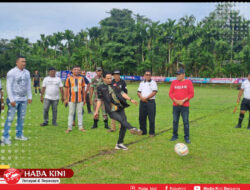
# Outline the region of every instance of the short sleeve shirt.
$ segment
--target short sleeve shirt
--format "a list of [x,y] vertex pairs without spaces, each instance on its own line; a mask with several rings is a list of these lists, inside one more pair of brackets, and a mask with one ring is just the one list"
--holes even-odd
[[40,74],[33,74],[34,81],[40,81]]
[[80,76],[76,77],[71,76],[67,78],[65,83],[65,87],[68,88],[69,98],[69,102],[79,103],[84,101],[83,92],[85,88],[85,83],[84,78]]
[[60,96],[59,97],[60,90],[59,92],[60,87],[64,87],[63,86],[61,79],[58,77],[46,77],[43,81],[43,85],[41,86],[46,88],[45,91],[45,98],[51,100],[59,100]]
[[[145,80],[141,82],[138,89],[138,92],[141,92],[141,96],[143,97],[147,97],[154,91],[156,91],[157,93],[158,89],[157,84],[154,80],[146,81]],[[151,100],[154,99],[155,99],[155,97],[154,95],[151,99]]]
[[247,79],[242,83],[241,88],[242,89],[244,90],[244,98],[249,99],[250,99],[250,81]]

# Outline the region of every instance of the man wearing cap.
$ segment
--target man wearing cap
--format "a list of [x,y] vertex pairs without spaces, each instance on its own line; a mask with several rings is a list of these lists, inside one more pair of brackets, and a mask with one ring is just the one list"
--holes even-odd
[[143,132],[142,135],[146,135],[147,133],[147,127],[146,125],[147,117],[149,118],[150,128],[149,133],[150,137],[153,137],[155,134],[155,119],[156,113],[155,94],[156,96],[158,90],[157,83],[153,80],[151,78],[151,71],[146,71],[144,75],[144,81],[141,82],[138,89],[138,93],[137,94],[140,99],[139,118],[140,128]]
[[[119,70],[115,70],[113,73],[113,77],[114,79],[112,81],[112,86],[121,89],[121,91],[126,92],[124,93],[128,94],[128,89],[127,91],[126,83],[125,81],[121,79],[120,74],[121,74]],[[116,122],[113,118],[111,121],[111,129],[108,131],[113,132],[116,130]],[[121,128],[121,124],[119,124],[119,128]]]
[[[97,75],[91,80],[90,91],[90,103],[92,104],[93,101],[93,110],[96,110],[97,101],[98,97],[97,93],[97,89],[99,85],[103,84],[102,72],[102,68],[101,67],[97,67],[96,69],[96,73]],[[104,120],[106,130],[111,128],[108,126],[108,117],[106,111],[105,113],[105,108],[103,100],[101,104],[102,111],[102,115]],[[98,127],[99,115],[98,113],[98,115],[94,115],[94,123],[92,127],[92,129],[94,129]]]
[[184,138],[186,143],[191,143],[189,137],[189,100],[194,97],[194,90],[193,85],[191,81],[187,79],[185,79],[185,73],[184,69],[180,68],[176,73],[177,78],[178,79],[173,81],[170,87],[169,95],[173,102],[173,135],[171,139],[171,141],[178,139],[178,127],[180,115],[181,113],[184,125],[184,134],[185,134]]
[[[250,74],[249,72],[247,80],[244,81],[241,86],[239,93],[238,92],[237,104],[239,104],[240,102],[241,97],[244,92],[242,103],[241,101],[241,104],[240,109],[240,113],[238,123],[235,127],[236,128],[241,128],[242,122],[244,118],[244,115],[246,111],[250,111]],[[250,114],[249,116],[249,120],[247,129],[250,129]]]
[[[39,126],[47,126],[48,124],[48,114],[50,106],[52,106],[53,115],[52,124],[53,126],[57,126],[58,125],[56,121],[57,121],[57,109],[60,97],[59,90],[61,94],[61,101],[64,102],[63,84],[60,78],[55,76],[56,74],[56,70],[54,67],[50,67],[52,68],[49,68],[49,76],[45,77],[43,81],[42,88],[41,96],[40,99],[41,101],[44,105],[44,113],[43,111],[44,122]],[[44,95],[45,92],[45,97],[43,97]]]

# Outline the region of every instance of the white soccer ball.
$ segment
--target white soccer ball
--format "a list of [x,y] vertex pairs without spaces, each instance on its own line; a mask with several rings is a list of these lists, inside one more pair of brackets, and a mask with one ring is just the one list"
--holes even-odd
[[178,143],[174,146],[176,147],[174,148],[176,153],[181,156],[184,156],[188,154],[189,152],[187,145],[186,145],[183,143]]

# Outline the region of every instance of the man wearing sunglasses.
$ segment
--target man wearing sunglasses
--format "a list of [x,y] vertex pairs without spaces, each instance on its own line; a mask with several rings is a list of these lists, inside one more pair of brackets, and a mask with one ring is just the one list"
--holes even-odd
[[149,123],[150,128],[149,133],[150,137],[156,136],[155,135],[155,119],[156,113],[155,94],[156,96],[158,90],[157,83],[153,80],[151,78],[151,71],[146,71],[144,75],[144,81],[141,82],[138,89],[138,93],[137,94],[140,99],[139,118],[140,128],[143,132],[142,135],[146,135],[147,133],[147,129],[146,122],[148,116],[150,125]]

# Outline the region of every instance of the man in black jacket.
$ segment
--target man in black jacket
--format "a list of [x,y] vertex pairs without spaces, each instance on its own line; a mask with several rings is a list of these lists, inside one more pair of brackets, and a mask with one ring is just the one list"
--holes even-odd
[[128,107],[129,106],[126,102],[126,100],[130,100],[133,104],[137,105],[138,104],[135,100],[131,99],[128,95],[119,88],[112,86],[112,74],[109,72],[105,72],[103,75],[104,82],[105,83],[98,86],[97,91],[98,96],[97,105],[94,115],[96,117],[98,116],[98,112],[100,108],[101,104],[101,101],[103,101],[105,106],[105,110],[107,114],[109,114],[110,118],[115,120],[121,123],[121,128],[119,134],[119,138],[117,143],[115,147],[115,149],[119,149],[128,150],[128,148],[123,144],[124,136],[125,138],[126,129],[127,129],[133,134],[141,135],[142,131],[136,128],[131,126],[127,121],[126,114],[125,116],[124,108]]
[[[113,73],[113,77],[112,84],[113,87],[119,88],[124,92],[127,94],[128,94],[128,89],[127,91],[126,83],[125,81],[121,79],[120,74],[121,74],[119,70],[115,70]],[[112,119],[111,122],[111,130],[110,128],[109,132],[114,132],[116,129],[116,121]],[[121,124],[119,124],[119,128],[121,128]]]

